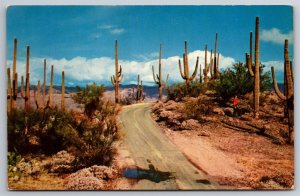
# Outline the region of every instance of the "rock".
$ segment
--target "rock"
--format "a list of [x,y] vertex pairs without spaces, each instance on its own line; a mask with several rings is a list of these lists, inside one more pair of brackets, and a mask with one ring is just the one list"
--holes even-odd
[[224,108],[223,110],[225,114],[225,115],[229,116],[233,116],[234,110],[233,108],[227,107],[228,108]]
[[198,132],[198,136],[208,136],[209,138],[210,134],[210,133],[206,131],[202,131],[204,130]]
[[70,190],[99,190],[103,189],[104,185],[103,186],[103,181],[100,180],[94,177],[84,177],[78,178],[80,177],[76,177],[68,181],[64,184],[65,189]]
[[113,169],[106,166],[101,166],[95,165],[88,168],[85,168],[78,171],[72,174],[65,179],[65,188],[69,190],[99,190],[103,189],[106,181],[113,178],[117,173],[117,171]]
[[218,108],[214,108],[213,111],[213,113],[221,115],[225,115],[224,111],[222,110],[224,109]]
[[188,119],[190,120],[183,121],[181,124],[180,128],[183,129],[188,130],[197,129],[199,126],[198,121],[194,119]]

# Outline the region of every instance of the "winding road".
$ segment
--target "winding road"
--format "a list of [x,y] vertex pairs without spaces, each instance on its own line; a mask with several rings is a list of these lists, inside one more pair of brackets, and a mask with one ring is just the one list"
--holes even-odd
[[135,167],[146,169],[150,168],[164,172],[171,172],[172,178],[158,182],[154,182],[150,180],[144,179],[138,181],[134,188],[140,190],[210,190],[219,188],[219,186],[207,177],[203,172],[192,165],[186,158],[166,136],[151,117],[151,104],[147,103],[140,104],[137,104],[124,107],[121,113],[120,117],[123,127],[124,135],[124,144],[130,153],[130,157],[135,161]]

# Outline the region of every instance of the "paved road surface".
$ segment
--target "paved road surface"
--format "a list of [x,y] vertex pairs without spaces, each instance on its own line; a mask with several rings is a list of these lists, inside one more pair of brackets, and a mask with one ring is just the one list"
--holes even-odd
[[198,190],[217,189],[218,185],[207,178],[204,173],[199,170],[192,165],[181,152],[179,152],[175,145],[164,135],[156,123],[151,117],[151,104],[138,104],[124,107],[121,113],[120,118],[123,125],[123,130],[125,133],[124,140],[124,144],[129,151],[136,165],[135,166],[140,168],[147,169],[153,165],[157,171],[171,172],[173,178],[157,183],[149,180],[139,180],[134,189],[160,190],[165,189],[171,190],[178,189]]

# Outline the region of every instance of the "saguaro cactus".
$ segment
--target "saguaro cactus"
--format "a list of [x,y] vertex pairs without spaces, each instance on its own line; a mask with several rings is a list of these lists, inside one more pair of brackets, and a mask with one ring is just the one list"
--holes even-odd
[[187,42],[188,41],[183,42],[185,43],[185,54],[184,52],[183,56],[184,72],[182,72],[182,68],[180,58],[179,61],[179,66],[181,77],[185,80],[187,89],[189,89],[189,85],[190,81],[191,81],[195,78],[197,74],[198,66],[199,57],[197,57],[195,68],[193,73],[191,77],[189,75],[188,57]]
[[209,67],[207,63],[207,45],[205,45],[205,53],[204,68],[204,83],[207,83],[208,81],[208,77]]
[[200,79],[199,77],[199,82],[202,83],[202,79],[203,81],[202,76],[202,65],[200,63],[200,77],[199,75]]
[[167,74],[166,80],[164,83],[162,80],[162,67],[161,69],[162,65],[161,61],[162,55],[162,45],[160,44],[159,61],[159,74],[156,74],[156,78],[155,75],[154,66],[152,66],[153,77],[154,81],[158,86],[159,92],[159,100],[162,100],[163,92],[162,94],[163,87],[165,87],[167,85],[169,74]]
[[111,81],[112,83],[115,87],[115,103],[119,103],[120,101],[119,86],[123,77],[122,72],[122,68],[120,64],[120,70],[117,68],[119,68],[118,61],[118,42],[116,39],[115,44],[115,75],[111,76]]
[[37,109],[41,108],[40,107],[40,80],[38,80],[38,84],[36,90],[34,90],[34,98]]
[[219,77],[219,64],[218,66],[219,60],[219,52],[217,57],[217,47],[218,37],[218,33],[216,33],[215,41],[214,54],[214,58],[213,63],[214,61],[213,65],[214,65],[213,79],[218,79]]
[[43,107],[45,107],[46,101],[46,59],[44,59],[44,72],[43,87],[42,102]]
[[259,17],[256,17],[255,39],[255,64],[254,69],[253,71],[252,56],[252,32],[250,32],[250,55],[246,53],[246,63],[249,70],[250,75],[254,77],[254,89],[253,93],[254,107],[254,117],[257,118],[259,117],[259,106],[260,86],[260,74],[259,49]]
[[30,74],[29,70],[30,66],[30,46],[27,46],[26,61],[26,79],[25,92],[25,96],[23,96],[23,97],[25,101],[25,111],[28,112],[29,112],[31,107],[30,98]]
[[210,56],[210,71],[211,79],[210,77],[211,80],[214,79],[214,73],[213,60],[212,55],[212,51],[211,49]]
[[49,94],[49,107],[51,108],[53,104],[53,83],[54,71],[54,67],[55,66],[51,65],[51,72],[50,79]]
[[136,97],[136,102],[139,102],[145,99],[145,95],[143,91],[143,85],[141,79],[140,81],[140,77],[138,74],[137,81],[137,89],[135,99]]
[[16,74],[16,69],[17,53],[17,40],[15,37],[14,42],[14,46],[13,63],[13,68],[12,79],[13,77],[12,83],[13,87],[12,94],[12,108],[14,108],[15,109],[17,105],[16,103],[17,95],[17,88],[18,78]]
[[286,101],[287,109],[287,114],[289,125],[289,143],[294,143],[294,98],[293,81],[293,77],[289,59],[288,45],[288,41],[286,38],[284,45],[284,66],[285,82],[286,90],[286,94],[282,94],[279,89],[277,85],[276,77],[274,67],[272,66],[271,68],[273,80],[273,83],[275,91],[279,98],[285,101]]
[[62,73],[62,84],[61,97],[62,95],[61,100],[61,109],[65,109],[65,99],[64,101],[65,93],[65,87],[64,83],[65,85],[64,77],[65,79],[64,72],[63,70]]
[[11,81],[11,77],[10,68],[7,68],[7,112],[10,113],[12,106],[12,94]]

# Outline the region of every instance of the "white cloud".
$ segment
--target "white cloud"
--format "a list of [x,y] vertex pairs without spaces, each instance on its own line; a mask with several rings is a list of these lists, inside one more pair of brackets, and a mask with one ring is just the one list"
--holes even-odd
[[125,31],[125,29],[121,28],[113,28],[115,29],[111,29],[109,32],[112,34],[116,34],[115,35],[124,33]]
[[[54,71],[56,75],[55,80],[60,79],[61,71],[65,70],[66,84],[79,83],[87,81],[94,81],[98,83],[106,83],[110,82],[110,77],[114,74],[115,68],[115,62],[113,58],[103,57],[88,59],[84,57],[76,57],[72,59],[47,59],[47,81],[49,81],[50,65],[54,65]],[[153,60],[136,61],[132,61],[119,59],[119,64],[122,66],[124,77],[122,84],[136,83],[137,74],[139,74],[144,83],[147,84],[153,83],[152,66],[153,65],[157,74],[158,69],[158,59]],[[180,75],[178,63],[179,56],[170,56],[172,57],[163,58],[162,62],[163,80],[165,80],[168,72],[169,75],[169,80],[177,82],[183,81]],[[31,57],[30,65],[31,79],[32,84],[36,84],[38,80],[43,80],[43,58]],[[197,56],[199,56],[199,67],[200,64],[204,65],[204,51],[197,50],[192,52],[188,55],[190,76],[194,70]],[[224,69],[232,65],[235,61],[233,58],[224,56],[220,53],[220,69]],[[25,74],[25,61],[17,61],[17,71],[20,76]],[[11,60],[7,61],[7,66],[11,66],[12,62]],[[210,52],[208,52],[208,57],[210,56]],[[198,69],[198,75],[199,73],[199,68]]]
[[111,25],[105,24],[106,25],[102,25],[98,26],[99,29],[104,30],[112,34],[117,35],[121,34],[125,32],[125,29],[123,28],[121,28],[115,25]]
[[271,71],[271,68],[273,65],[276,71],[277,72],[283,72],[284,70],[284,62],[280,61],[267,61],[265,62],[261,62],[262,64],[266,66],[265,71]]
[[262,30],[260,39],[263,41],[267,42],[271,42],[277,44],[284,44],[284,40],[287,39],[288,39],[290,44],[294,43],[293,42],[293,31],[290,31],[290,32],[286,34],[282,33],[279,29],[275,28],[271,28],[273,29],[266,30]]

